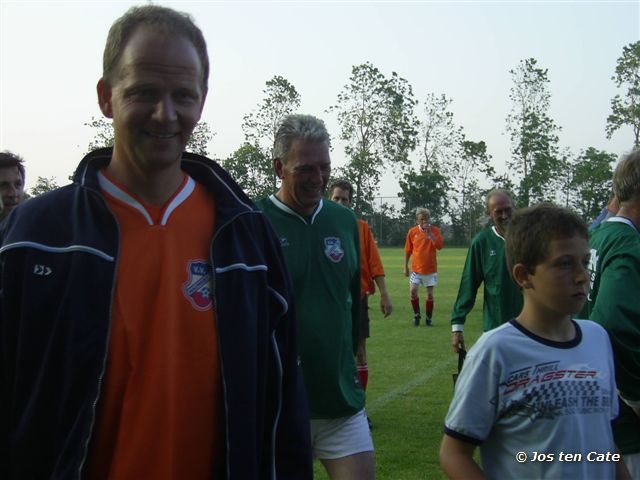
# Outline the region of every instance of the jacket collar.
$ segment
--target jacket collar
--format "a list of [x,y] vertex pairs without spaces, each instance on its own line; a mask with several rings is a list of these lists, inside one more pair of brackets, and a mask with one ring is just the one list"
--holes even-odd
[[[181,168],[197,182],[201,184],[215,195],[216,213],[217,222],[223,223],[226,219],[234,217],[239,214],[258,210],[253,203],[224,169],[214,161],[203,156],[187,152],[183,152]],[[109,147],[92,151],[83,158],[76,170],[73,178],[74,182],[83,186],[97,191],[101,191],[98,179],[98,173],[100,169],[107,166],[111,159],[113,149]]]

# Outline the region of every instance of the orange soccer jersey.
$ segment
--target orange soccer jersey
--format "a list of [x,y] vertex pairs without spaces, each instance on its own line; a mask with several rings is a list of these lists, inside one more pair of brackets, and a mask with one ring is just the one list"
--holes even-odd
[[436,250],[443,249],[444,241],[440,229],[430,224],[429,230],[435,239],[432,239],[427,232],[422,230],[420,226],[417,225],[409,229],[405,244],[405,255],[411,255],[411,271],[423,275],[432,274],[437,272],[437,267]]
[[88,478],[92,479],[205,479],[214,478],[221,461],[223,421],[221,382],[217,335],[211,295],[212,268],[209,260],[215,213],[213,196],[187,176],[175,195],[162,207],[145,205],[101,172],[99,179],[105,197],[117,220],[120,232],[120,244],[107,363],[88,460]]
[[385,275],[383,267],[376,244],[369,226],[364,220],[359,219],[358,223],[360,239],[360,257],[361,279],[361,290],[360,295],[362,299],[367,294],[373,294],[375,291],[375,285],[372,278]]

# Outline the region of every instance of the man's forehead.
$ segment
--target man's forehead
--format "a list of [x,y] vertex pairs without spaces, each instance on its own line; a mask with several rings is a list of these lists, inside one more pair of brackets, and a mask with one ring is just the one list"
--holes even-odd
[[[148,27],[140,27],[132,33],[123,49],[118,68],[119,79],[132,74],[148,73],[153,74],[160,73],[177,76],[181,75],[201,77],[203,68],[195,46],[192,41],[184,36],[156,30]],[[166,55],[170,50],[174,55]]]
[[493,194],[489,202],[489,206],[492,210],[505,208],[508,207],[513,207],[513,203],[511,199],[506,195],[501,193]]
[[20,171],[18,167],[14,165],[15,166],[0,167],[0,179],[5,181],[10,180],[21,179]]
[[301,139],[296,139],[292,144],[291,149],[292,157],[295,157],[299,161],[311,161],[315,162],[319,160],[326,164],[331,162],[328,145],[326,142],[312,142]]

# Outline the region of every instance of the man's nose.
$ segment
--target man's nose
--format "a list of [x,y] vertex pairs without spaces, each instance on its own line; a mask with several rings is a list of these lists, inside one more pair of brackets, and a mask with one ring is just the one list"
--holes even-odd
[[175,106],[173,99],[168,95],[167,95],[160,98],[156,104],[154,114],[154,119],[161,121],[174,121],[177,117]]

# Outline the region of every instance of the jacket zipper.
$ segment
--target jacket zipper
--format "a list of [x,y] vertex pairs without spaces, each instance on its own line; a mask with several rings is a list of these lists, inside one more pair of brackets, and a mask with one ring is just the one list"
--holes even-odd
[[[101,372],[98,378],[97,392],[91,408],[92,413],[86,440],[84,444],[84,452],[78,467],[77,476],[78,480],[82,478],[82,470],[85,464],[88,453],[88,448],[95,423],[96,417],[96,408],[101,395],[102,385],[107,363],[110,337],[111,333],[113,299],[115,291],[115,286],[119,262],[119,243],[118,244],[118,251],[115,258],[111,291],[111,300],[109,306],[109,322],[105,345],[105,351],[103,359],[102,368]],[[113,217],[116,224],[119,242],[120,242],[120,235],[119,226],[107,203],[99,192],[95,192],[92,188],[86,187],[88,191],[92,191],[98,195],[105,204],[107,208]]]

